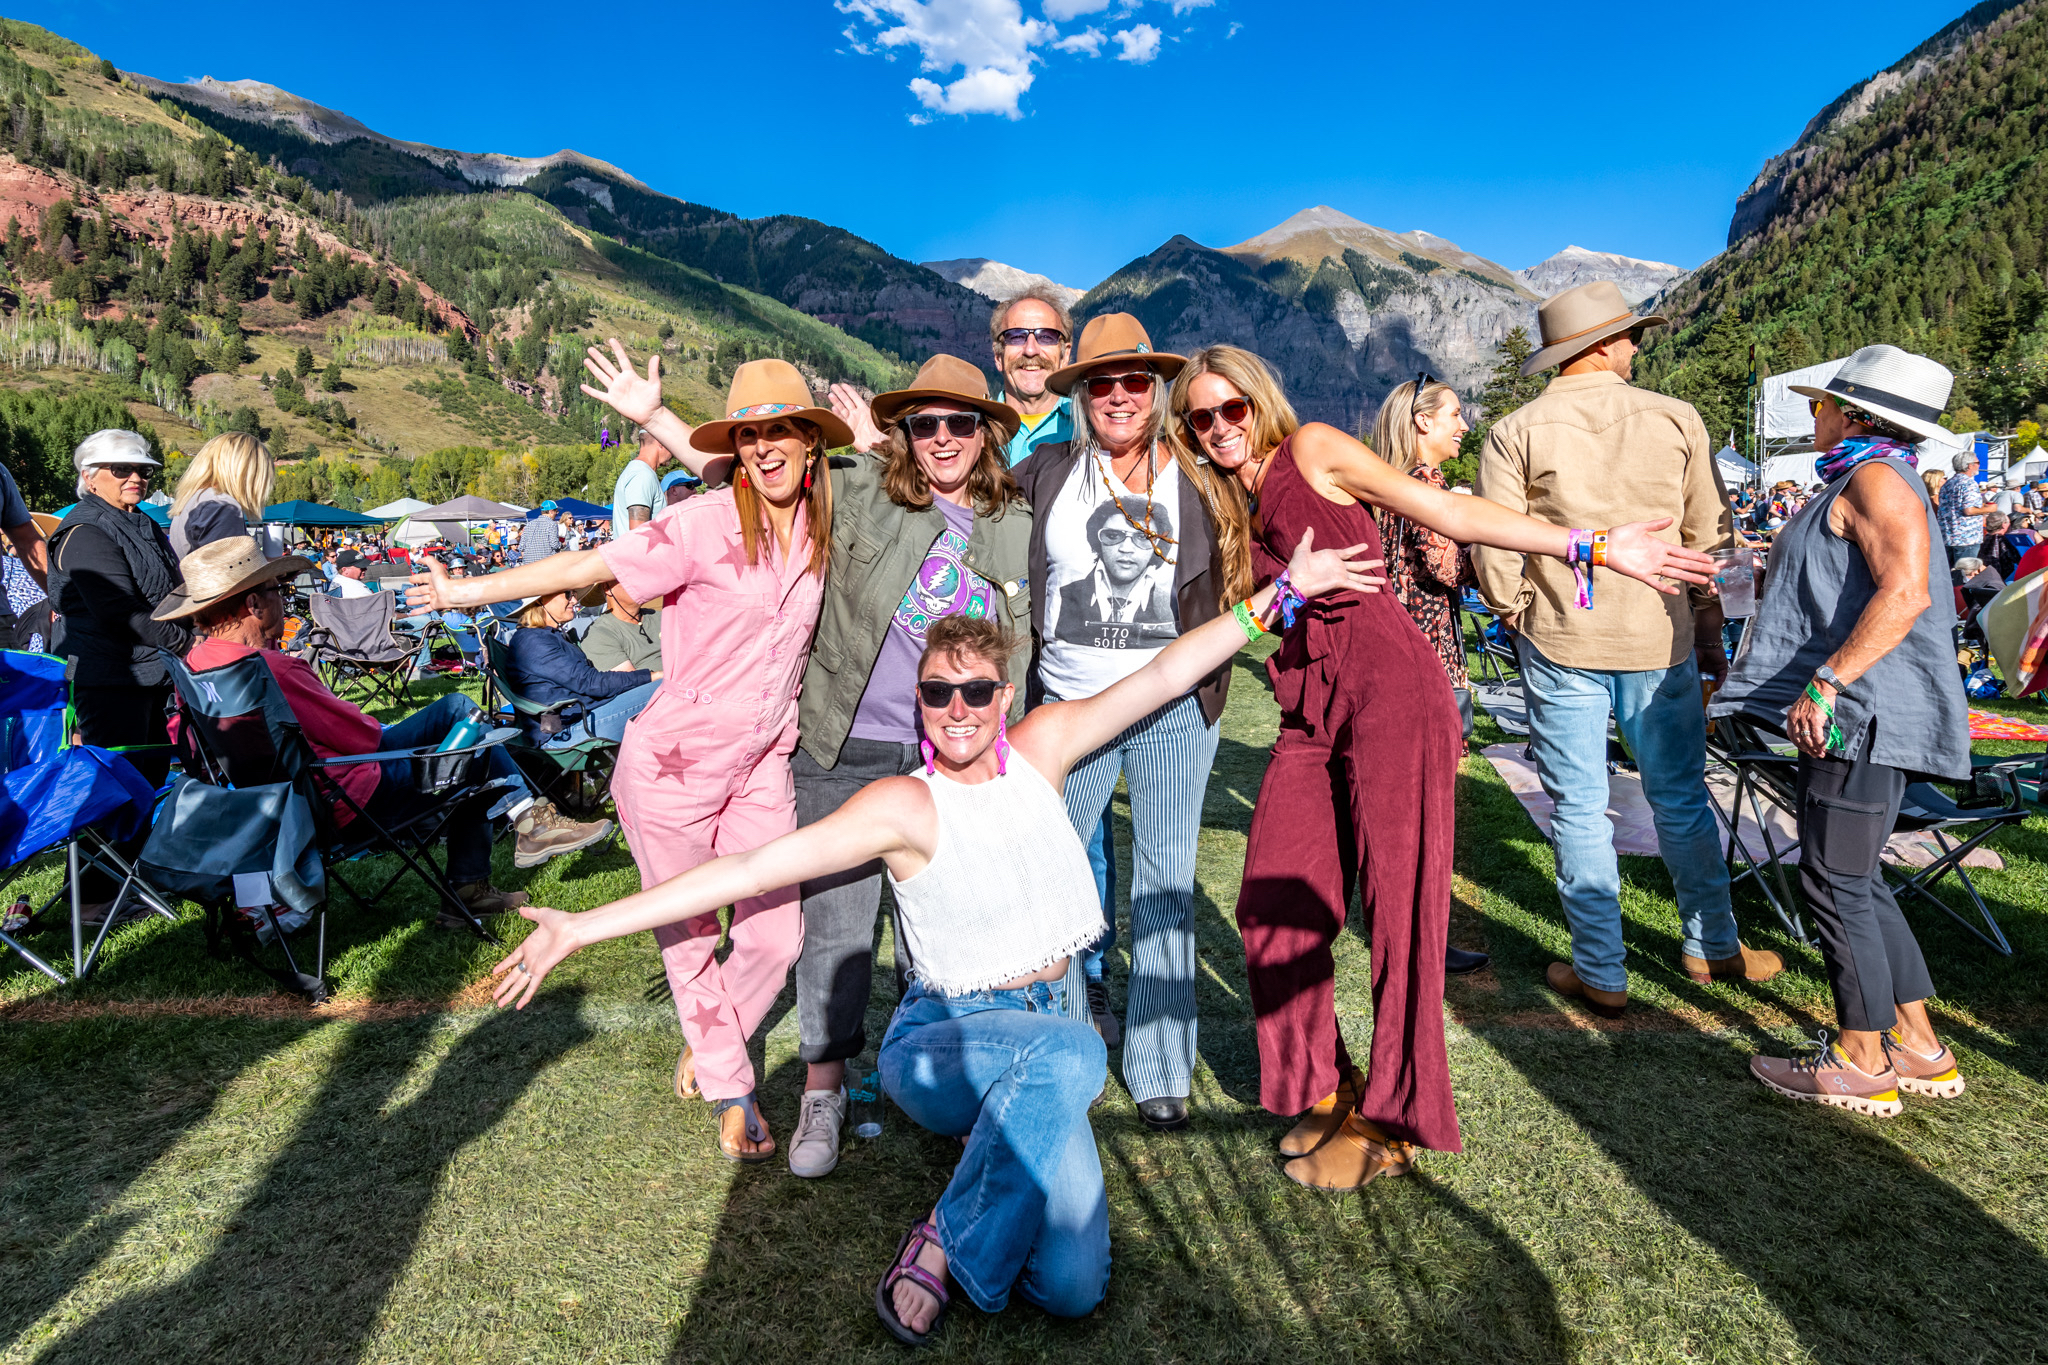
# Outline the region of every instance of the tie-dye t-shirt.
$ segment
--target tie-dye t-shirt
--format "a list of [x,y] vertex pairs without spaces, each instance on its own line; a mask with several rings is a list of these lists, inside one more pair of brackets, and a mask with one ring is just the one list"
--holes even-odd
[[964,559],[974,520],[973,509],[935,498],[934,504],[944,515],[948,526],[933,542],[917,574],[898,605],[848,732],[854,738],[913,744],[920,738],[914,697],[918,665],[929,625],[940,617],[956,613],[979,618],[994,615],[995,585],[965,568]]

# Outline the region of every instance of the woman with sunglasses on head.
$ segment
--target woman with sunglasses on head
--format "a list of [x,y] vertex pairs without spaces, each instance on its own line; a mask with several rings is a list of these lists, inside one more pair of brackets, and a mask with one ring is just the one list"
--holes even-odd
[[[893,888],[916,973],[880,1047],[880,1078],[895,1103],[928,1130],[965,1139],[959,1162],[935,1208],[906,1232],[874,1296],[878,1316],[897,1339],[919,1346],[935,1331],[954,1284],[985,1312],[1001,1311],[1013,1290],[1055,1316],[1081,1317],[1101,1302],[1110,1269],[1107,1199],[1088,1112],[1105,1079],[1106,1048],[1089,1022],[1077,956],[1103,929],[1093,877],[1060,790],[1075,765],[1227,664],[1271,612],[1280,589],[1268,587],[1202,627],[1187,630],[1135,672],[1086,701],[1039,706],[1013,727],[1009,660],[1019,642],[994,620],[947,616],[931,627],[910,690],[927,738],[917,771],[872,782],[830,815],[750,853],[718,859],[650,890],[581,915],[523,907],[536,929],[496,966],[498,1003],[525,1006],[549,971],[578,947],[707,915],[730,901],[770,895],[794,877],[817,882],[881,861]],[[1355,547],[1317,551],[1305,534],[1286,569],[1298,595],[1375,590]]]
[[[788,760],[797,739],[796,698],[817,620],[835,512],[825,450],[850,444],[853,435],[833,412],[814,405],[802,374],[782,360],[751,361],[734,371],[725,418],[691,429],[661,405],[657,358],[637,377],[622,346],[612,341],[615,360],[592,348],[586,365],[607,388],[582,390],[657,432],[670,451],[688,450],[693,467],[737,468],[731,486],[658,511],[654,519],[597,549],[563,552],[490,576],[452,581],[430,560],[430,576],[413,579],[412,606],[465,609],[491,602],[548,596],[617,580],[635,601],[662,599],[662,679],[653,697],[626,726],[610,788],[645,887],[650,887],[713,858],[759,846],[797,827]],[[747,1044],[780,990],[803,942],[801,911],[793,886],[733,902],[728,959],[714,958],[722,927],[715,912],[661,925],[655,931],[701,1093],[715,1104],[721,1154],[736,1162],[766,1162],[776,1146],[759,1114]]]
[[[1442,1024],[1456,767],[1463,748],[1455,705],[1441,660],[1392,595],[1338,596],[1308,606],[1288,625],[1268,668],[1282,713],[1280,731],[1254,808],[1238,907],[1260,1048],[1262,1104],[1273,1114],[1304,1116],[1281,1143],[1290,1179],[1322,1189],[1350,1189],[1411,1168],[1415,1147],[1461,1151]],[[1171,401],[1179,459],[1217,505],[1226,598],[1278,567],[1276,553],[1311,529],[1330,542],[1382,544],[1372,511],[1381,508],[1464,545],[1476,543],[1602,565],[1675,593],[1671,579],[1702,584],[1711,575],[1712,559],[1653,537],[1669,520],[1637,523],[1599,534],[1558,527],[1399,473],[1364,445],[1327,424],[1300,424],[1268,364],[1240,347],[1214,346],[1197,353],[1176,378]],[[1372,946],[1373,1031],[1369,1066],[1355,1069],[1336,1024],[1332,949],[1354,887],[1360,887]]]

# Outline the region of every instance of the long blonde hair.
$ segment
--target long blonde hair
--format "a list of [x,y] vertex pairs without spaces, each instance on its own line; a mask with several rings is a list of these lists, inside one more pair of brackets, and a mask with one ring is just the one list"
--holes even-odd
[[[822,577],[827,571],[831,544],[832,496],[825,435],[818,425],[800,418],[790,418],[791,423],[808,438],[810,445],[805,457],[806,475],[810,480],[810,490],[804,495],[811,550],[805,572]],[[745,465],[734,452],[733,490],[735,506],[740,522],[743,544],[749,565],[759,564],[762,547],[769,535],[765,501],[744,476]]]
[[1215,373],[1252,401],[1249,447],[1264,458],[1301,427],[1274,368],[1256,353],[1223,343],[1197,351],[1173,382],[1168,405],[1170,417],[1165,434],[1183,474],[1196,490],[1210,518],[1222,570],[1218,605],[1224,608],[1251,595],[1255,587],[1250,548],[1250,507],[1247,493],[1235,473],[1213,466],[1186,425],[1192,381],[1204,373]]
[[242,432],[226,432],[204,442],[178,483],[170,515],[179,516],[200,493],[210,490],[229,496],[251,519],[259,519],[268,503],[275,479],[275,461],[265,445],[254,437]]
[[1416,417],[1436,411],[1444,394],[1456,395],[1451,386],[1431,378],[1418,392],[1416,381],[1406,381],[1395,388],[1381,405],[1370,432],[1361,426],[1358,438],[1397,471],[1406,474],[1418,465]]

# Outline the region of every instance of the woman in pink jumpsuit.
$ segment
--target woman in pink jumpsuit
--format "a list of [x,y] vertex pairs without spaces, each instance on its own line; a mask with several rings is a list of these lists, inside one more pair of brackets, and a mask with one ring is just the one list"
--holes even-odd
[[[691,430],[663,408],[667,422],[645,421],[668,446],[739,458],[734,485],[661,509],[653,520],[595,550],[560,554],[482,579],[448,580],[438,568],[414,590],[414,605],[461,608],[617,579],[635,600],[662,599],[663,676],[659,692],[626,729],[610,788],[644,884],[648,888],[716,857],[751,849],[797,828],[788,758],[797,742],[795,703],[822,600],[832,506],[824,451],[851,443],[852,435],[830,410],[814,406],[801,374],[781,360],[743,364],[733,377],[726,418]],[[764,1162],[776,1147],[754,1103],[755,1074],[746,1049],[802,947],[801,903],[793,887],[734,905],[729,956],[722,964],[713,955],[721,930],[715,914],[664,927],[656,933],[700,1090],[720,1115],[720,1152],[735,1161]],[[659,405],[659,383],[653,362],[646,381],[633,374],[621,347],[616,370],[594,350],[591,370],[608,388],[584,391],[612,403],[649,385]]]

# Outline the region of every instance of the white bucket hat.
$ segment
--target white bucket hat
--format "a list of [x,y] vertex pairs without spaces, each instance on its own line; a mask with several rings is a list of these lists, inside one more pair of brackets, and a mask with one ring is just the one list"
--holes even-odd
[[1938,422],[1952,392],[1953,374],[1938,362],[1887,344],[1865,346],[1850,356],[1824,386],[1790,385],[1791,391],[1813,399],[1834,398],[1843,406],[1870,413],[1922,438],[1953,443],[1953,438]]

